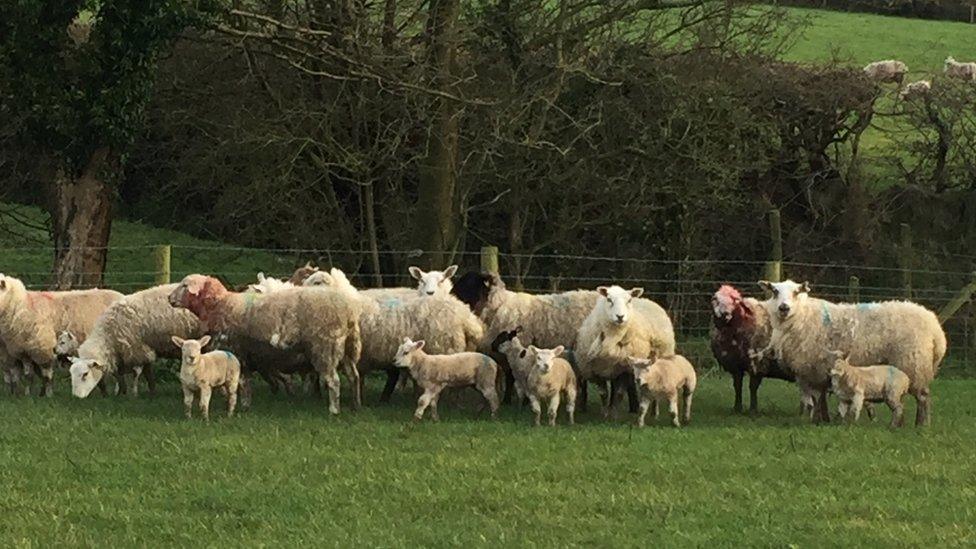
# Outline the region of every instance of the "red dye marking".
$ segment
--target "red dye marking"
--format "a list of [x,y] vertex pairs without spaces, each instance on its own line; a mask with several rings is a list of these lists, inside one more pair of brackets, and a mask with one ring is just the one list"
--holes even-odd
[[30,291],[27,293],[28,307],[32,309],[35,308],[36,302],[38,298],[42,298],[52,302],[54,298],[53,293],[46,291],[34,292]]

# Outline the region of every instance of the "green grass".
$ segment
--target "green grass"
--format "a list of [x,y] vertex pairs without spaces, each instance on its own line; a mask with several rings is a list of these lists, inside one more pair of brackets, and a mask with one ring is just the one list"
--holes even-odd
[[970,458],[976,426],[972,395],[976,380],[937,381],[934,426],[888,431],[882,419],[853,426],[812,426],[797,416],[796,388],[777,381],[763,386],[761,416],[730,416],[731,389],[725,375],[706,376],[696,396],[693,423],[679,431],[661,424],[639,431],[622,422],[604,423],[591,410],[576,427],[530,428],[527,412],[506,408],[498,422],[475,416],[473,400],[442,399],[442,423],[411,424],[412,400],[400,394],[390,406],[374,405],[330,419],[321,400],[257,394],[251,411],[230,421],[222,417],[223,399],[215,396],[213,423],[183,420],[177,386],[168,384],[156,398],[71,400],[62,381],[54,400],[0,399],[0,489],[4,520],[0,521],[0,544],[5,546],[268,545],[389,546],[568,546],[841,546],[960,546],[976,544],[976,467]]

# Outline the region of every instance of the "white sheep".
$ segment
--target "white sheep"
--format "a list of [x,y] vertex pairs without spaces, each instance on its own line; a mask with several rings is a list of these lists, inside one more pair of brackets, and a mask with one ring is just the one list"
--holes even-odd
[[952,57],[950,56],[946,58],[944,65],[944,72],[946,76],[967,81],[976,81],[976,62],[958,62]]
[[[60,365],[67,366],[70,372],[71,360],[72,357],[77,357],[77,353],[81,343],[73,333],[64,329],[59,333],[56,341],[55,350]],[[125,387],[120,376],[115,376],[116,383],[113,394],[125,393]],[[107,396],[108,392],[107,387],[107,380],[104,380],[98,384],[102,396]]]
[[340,367],[351,383],[354,393],[354,407],[361,405],[359,377],[357,366],[361,351],[359,323],[362,307],[359,301],[338,290],[296,288],[265,294],[248,292],[242,293],[228,291],[218,279],[194,273],[184,278],[168,298],[172,306],[188,309],[200,319],[204,333],[226,334],[231,342],[235,339],[248,340],[304,356],[316,370],[321,389],[329,388],[329,412],[339,414],[340,385],[338,374]]
[[[833,390],[839,399],[838,411],[841,419],[847,419],[849,413],[853,415],[853,422],[858,420],[862,407],[867,402],[885,402],[892,412],[891,427],[901,427],[903,423],[903,411],[902,400],[910,385],[910,381],[907,375],[893,366],[887,365],[864,366],[854,367],[842,352],[833,351],[835,362],[829,373]],[[869,415],[874,419],[869,407]]]
[[499,404],[496,389],[497,365],[489,356],[480,353],[468,352],[443,355],[431,355],[424,351],[425,342],[422,340],[415,342],[406,336],[397,350],[394,361],[398,368],[406,368],[423,391],[414,415],[415,420],[421,420],[426,409],[430,407],[432,420],[438,421],[437,403],[441,392],[446,388],[463,387],[473,387],[479,391],[487,401],[492,418],[496,417]]
[[418,281],[418,285],[416,291],[419,296],[433,296],[437,295],[442,296],[450,295],[453,288],[451,280],[459,267],[456,265],[452,265],[443,271],[432,271],[426,272],[418,267],[414,266],[409,267],[408,271],[414,279]]
[[918,81],[912,82],[905,86],[905,87],[900,94],[901,100],[910,100],[927,95],[931,90],[931,82],[928,80],[920,80]]
[[773,328],[771,343],[782,364],[796,374],[798,381],[819,392],[818,400],[823,400],[830,385],[829,373],[835,361],[829,350],[837,350],[848,355],[854,364],[890,364],[905,373],[911,381],[910,392],[918,402],[916,425],[929,424],[931,407],[930,384],[937,372],[946,351],[946,336],[935,314],[921,306],[907,301],[893,301],[859,304],[836,304],[809,296],[809,285],[788,281],[775,283],[760,280],[760,285],[772,294],[772,298],[763,303],[769,312]]
[[28,291],[19,279],[0,274],[0,338],[12,360],[17,361],[24,365],[24,373],[29,375],[33,371],[37,371],[42,378],[41,395],[53,396],[53,378],[57,360],[54,350],[58,333],[66,329],[84,338],[91,330],[101,313],[112,304],[123,298],[121,293],[109,290],[93,290],[50,292],[40,292]]
[[683,420],[685,424],[690,423],[693,395],[697,385],[697,377],[693,367],[687,359],[680,355],[674,355],[658,358],[631,358],[629,362],[641,396],[640,409],[636,425],[642,428],[645,424],[645,417],[649,408],[653,403],[655,420],[658,416],[659,403],[667,400],[673,425],[680,428],[678,397],[680,392],[684,400]]
[[548,418],[550,426],[555,426],[561,397],[562,395],[565,399],[569,425],[573,425],[577,391],[577,381],[572,368],[568,361],[558,357],[564,350],[564,346],[558,346],[554,349],[540,349],[534,346],[530,345],[528,349],[528,355],[531,359],[525,386],[532,410],[534,414],[534,425],[540,425],[541,409],[540,401],[548,400]]
[[132,378],[129,395],[138,396],[139,380],[145,370],[150,393],[154,392],[155,384],[153,365],[157,358],[179,358],[179,353],[175,353],[169,340],[172,335],[188,338],[201,336],[199,321],[188,311],[172,308],[168,301],[169,294],[176,289],[177,283],[154,287],[136,292],[127,296],[107,309],[78,348],[77,357],[72,357],[70,370],[73,395],[79,398],[86,398],[106,374],[114,374],[120,385],[124,383],[123,376],[130,373]]
[[257,274],[257,283],[248,285],[248,289],[259,293],[270,293],[295,287],[297,286],[289,281],[285,281],[272,277],[266,277],[262,271]]
[[597,293],[601,296],[579,328],[576,352],[580,377],[584,379],[614,380],[618,383],[604,401],[604,414],[608,415],[613,405],[620,386],[633,380],[628,363],[629,358],[647,358],[653,356],[669,356],[675,353],[675,339],[674,330],[670,319],[662,307],[650,300],[639,298],[644,293],[642,288],[624,289],[619,286],[597,287]]
[[233,417],[236,408],[238,387],[241,374],[240,362],[231,352],[220,350],[202,354],[202,350],[210,341],[210,336],[204,336],[198,340],[190,339],[186,340],[173,335],[172,341],[181,351],[182,357],[179,377],[181,384],[186,418],[191,419],[194,397],[198,398],[200,410],[205,421],[209,421],[209,405],[213,389],[220,389],[228,399],[228,417]]
[[885,60],[873,62],[864,67],[863,71],[869,78],[878,82],[894,82],[901,84],[908,69],[907,65],[901,61],[893,60]]

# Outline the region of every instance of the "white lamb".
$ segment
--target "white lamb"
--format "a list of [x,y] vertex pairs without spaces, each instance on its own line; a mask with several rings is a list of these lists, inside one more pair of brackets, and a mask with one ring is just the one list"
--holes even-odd
[[150,393],[154,392],[155,382],[152,365],[159,358],[179,358],[179,353],[174,352],[170,339],[172,335],[188,338],[201,336],[200,323],[193,314],[185,310],[175,309],[169,305],[168,297],[178,284],[168,284],[154,287],[130,294],[107,309],[78,349],[77,358],[73,358],[70,370],[73,395],[79,398],[86,398],[106,373],[114,374],[121,385],[125,374],[132,374],[130,396],[138,396],[139,379],[145,370]]
[[958,62],[951,56],[946,58],[944,65],[944,72],[947,76],[967,81],[976,81],[976,62]]
[[[833,390],[839,401],[838,411],[841,419],[846,419],[849,413],[853,415],[853,422],[858,420],[862,407],[867,402],[885,402],[892,411],[891,427],[901,427],[903,423],[903,412],[902,399],[909,388],[911,382],[905,373],[890,365],[882,365],[854,367],[842,353],[833,351],[835,362],[829,373]],[[874,418],[869,408],[869,415]]]
[[870,63],[862,69],[868,77],[878,82],[894,82],[901,84],[908,69],[907,65],[901,61],[893,60],[884,60]]
[[101,313],[112,304],[124,298],[121,293],[109,290],[94,290],[51,292],[41,292],[27,291],[23,283],[16,278],[0,274],[0,338],[12,360],[22,363],[26,375],[36,370],[43,379],[41,395],[53,396],[53,378],[57,360],[54,350],[58,333],[66,329],[84,338],[92,329]]
[[907,84],[899,96],[904,100],[909,100],[925,96],[931,91],[931,82],[928,80],[920,80]]
[[620,387],[633,381],[632,371],[628,365],[628,358],[648,358],[654,356],[672,356],[675,352],[675,339],[674,330],[670,319],[662,307],[650,300],[639,298],[644,293],[642,288],[626,290],[619,286],[600,287],[596,290],[601,297],[597,301],[579,329],[577,340],[577,356],[580,377],[584,379],[613,380],[619,382],[611,392],[610,398],[604,398],[604,414],[609,415]]
[[909,391],[918,401],[916,425],[929,424],[931,407],[930,384],[937,372],[946,351],[946,336],[935,314],[921,306],[907,301],[895,301],[861,304],[837,304],[808,296],[810,285],[788,281],[776,283],[761,281],[760,285],[773,295],[765,303],[773,325],[772,345],[782,364],[796,374],[798,382],[819,392],[818,399],[825,399],[830,382],[829,373],[836,360],[829,350],[837,350],[849,356],[853,364],[890,364],[905,373],[911,381]]
[[430,355],[423,351],[426,342],[422,340],[415,342],[406,336],[396,352],[395,363],[398,367],[406,368],[424,392],[420,397],[414,416],[415,420],[421,420],[426,409],[430,406],[432,420],[438,421],[437,403],[441,392],[446,388],[465,387],[473,387],[479,391],[487,401],[492,418],[496,417],[499,404],[496,389],[497,365],[489,356],[480,353],[468,352],[445,355]]
[[561,397],[562,395],[565,399],[569,425],[573,425],[577,391],[577,381],[572,368],[568,361],[558,357],[564,350],[563,346],[558,346],[554,349],[541,349],[530,345],[528,349],[528,356],[531,360],[525,382],[525,386],[532,410],[534,414],[534,425],[540,426],[541,406],[540,401],[548,401],[548,421],[550,426],[555,426]]
[[445,296],[450,295],[453,288],[451,280],[458,268],[457,265],[452,265],[443,271],[432,271],[426,272],[415,266],[408,267],[409,272],[414,279],[418,281],[417,292],[419,296]]
[[675,427],[680,427],[678,397],[680,392],[684,399],[684,409],[683,420],[685,424],[690,423],[693,394],[697,385],[697,376],[690,362],[681,355],[674,355],[658,358],[633,358],[629,360],[641,397],[640,410],[637,421],[637,427],[643,427],[648,409],[653,403],[655,420],[658,416],[659,402],[668,401],[672,422]]
[[172,341],[181,351],[182,357],[179,377],[181,384],[186,418],[191,419],[194,398],[198,397],[200,410],[205,421],[209,421],[209,405],[213,389],[220,389],[227,398],[228,406],[228,417],[233,417],[236,407],[238,387],[241,374],[240,362],[231,352],[219,350],[203,354],[202,350],[210,341],[210,336],[204,336],[198,340],[186,340],[173,335]]

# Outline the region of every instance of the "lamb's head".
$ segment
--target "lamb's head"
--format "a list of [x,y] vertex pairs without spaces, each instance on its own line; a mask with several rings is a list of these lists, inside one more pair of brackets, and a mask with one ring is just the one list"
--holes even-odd
[[183,339],[175,335],[170,338],[175,346],[181,349],[182,353],[182,366],[193,366],[199,363],[203,348],[211,341],[211,337],[207,334],[198,340],[190,339]]
[[521,343],[518,338],[519,334],[521,334],[523,330],[522,326],[517,326],[512,330],[503,331],[496,336],[491,345],[491,349],[496,352],[507,353],[510,348],[521,348]]
[[70,357],[71,365],[69,370],[72,386],[72,393],[75,397],[82,398],[86,398],[97,385],[104,375],[107,367],[93,359],[84,359],[76,357]]
[[623,325],[630,319],[632,310],[632,302],[634,298],[639,298],[643,293],[643,288],[634,288],[630,290],[626,290],[619,286],[614,285],[609,287],[603,286],[597,288],[597,292],[603,297],[597,301],[597,307],[601,307],[604,313],[612,324]]
[[226,291],[222,284],[216,279],[199,274],[192,274],[185,277],[170,295],[168,299],[171,306],[188,309],[195,314],[199,314],[200,305],[208,298]]
[[717,324],[720,321],[727,323],[732,320],[735,312],[742,304],[743,299],[739,291],[731,285],[722,285],[711,298],[712,309]]
[[636,385],[638,389],[647,384],[645,377],[645,373],[649,370],[656,360],[656,357],[653,356],[649,358],[628,357],[627,362],[631,368],[635,379]]
[[434,270],[426,272],[415,266],[412,266],[408,269],[412,277],[418,281],[418,293],[421,297],[439,295],[443,296],[451,293],[453,286],[451,279],[458,269],[458,265],[452,265],[443,271],[438,271]]
[[319,267],[313,267],[309,261],[305,265],[296,269],[289,280],[293,285],[297,286],[302,285],[307,278],[314,273],[319,271]]
[[57,337],[56,344],[54,348],[54,353],[59,356],[63,356],[74,355],[78,349],[79,343],[77,338],[71,331],[64,330],[59,333]]
[[539,349],[532,345],[529,345],[528,350],[534,354],[534,366],[537,371],[543,374],[547,373],[551,370],[554,360],[565,350],[564,346],[558,346],[553,349]]
[[403,368],[408,368],[412,365],[417,352],[424,347],[425,341],[421,340],[415,342],[408,337],[404,337],[403,341],[397,350],[394,360],[395,366]]
[[483,272],[469,271],[460,277],[451,292],[456,297],[468,306],[476,315],[480,315],[487,303],[492,289],[499,287],[504,288],[504,284],[498,275],[487,271]]
[[944,71],[947,71],[949,68],[957,63],[953,57],[949,56],[945,59],[944,64]]
[[780,282],[763,281],[759,281],[759,286],[771,294],[771,299],[768,301],[770,313],[781,321],[789,319],[805,302],[808,297],[810,289],[808,282],[798,283],[791,280]]
[[849,361],[849,354],[838,350],[828,350],[828,354],[833,358],[834,362],[829,371],[829,375],[832,377],[841,377],[848,369],[852,367]]

